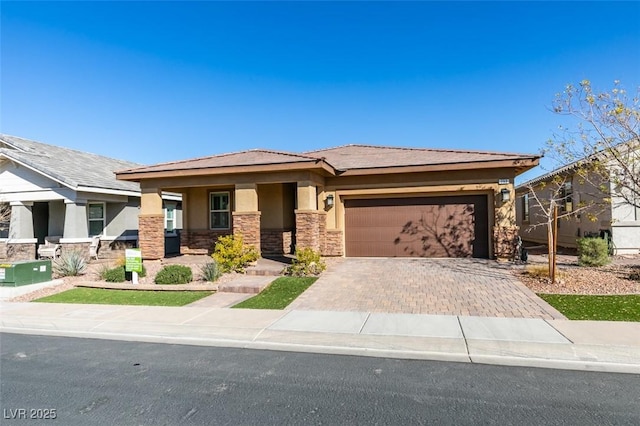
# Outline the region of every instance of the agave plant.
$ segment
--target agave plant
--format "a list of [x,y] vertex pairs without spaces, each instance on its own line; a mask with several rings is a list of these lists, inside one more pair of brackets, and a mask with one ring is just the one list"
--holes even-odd
[[60,257],[54,260],[53,267],[54,272],[60,276],[77,276],[83,274],[87,268],[86,259],[82,251],[73,250],[73,251],[64,252]]

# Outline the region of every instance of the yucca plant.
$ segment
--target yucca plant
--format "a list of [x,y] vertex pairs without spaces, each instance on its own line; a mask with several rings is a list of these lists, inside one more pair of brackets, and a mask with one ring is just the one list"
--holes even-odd
[[58,275],[63,277],[68,276],[76,276],[84,274],[87,268],[86,259],[83,252],[75,250],[63,252],[63,253],[60,257],[54,260],[53,265],[53,271]]
[[215,261],[207,263],[200,267],[201,276],[204,281],[213,282],[217,280],[223,274],[217,262]]

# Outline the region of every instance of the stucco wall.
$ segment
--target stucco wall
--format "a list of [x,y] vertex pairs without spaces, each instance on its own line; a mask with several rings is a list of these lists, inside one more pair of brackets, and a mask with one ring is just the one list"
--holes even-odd
[[[573,187],[573,209],[578,208],[580,203],[592,207],[574,215],[560,219],[558,223],[558,246],[576,248],[576,239],[589,234],[598,233],[602,230],[611,230],[612,213],[611,205],[604,201],[605,196],[599,188],[600,183],[593,177],[586,181],[574,176],[570,179]],[[533,196],[529,194],[529,207],[530,217],[528,222],[523,220],[523,195],[529,191],[525,188],[519,188],[517,192],[516,211],[516,219],[520,230],[520,234],[523,240],[544,244],[547,243],[547,219],[546,215]],[[554,187],[551,183],[543,187],[535,186],[537,197],[542,201],[551,199]],[[561,215],[565,213],[559,208],[558,214]],[[606,187],[606,183],[602,182]]]

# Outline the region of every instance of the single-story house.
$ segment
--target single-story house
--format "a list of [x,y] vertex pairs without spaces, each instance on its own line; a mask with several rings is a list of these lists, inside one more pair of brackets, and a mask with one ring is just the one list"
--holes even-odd
[[[582,211],[559,220],[557,238],[559,247],[577,248],[577,238],[588,236],[601,236],[608,235],[613,244],[614,255],[631,255],[640,253],[640,207],[630,203],[617,191],[626,190],[618,188],[608,179],[603,178],[601,173],[588,172],[587,178],[580,176],[587,171],[588,166],[583,166],[586,160],[581,159],[516,186],[516,220],[522,240],[536,243],[547,244],[547,219],[532,194],[532,189],[539,200],[555,198],[559,201],[559,215],[565,214],[574,210],[580,206],[592,206]],[[640,162],[631,160],[628,166],[637,170],[636,176],[640,176]],[[556,185],[550,183],[556,179],[561,183],[560,194],[554,194],[557,190]],[[611,168],[615,167],[615,163],[600,162],[607,165],[607,174],[611,173]],[[631,199],[633,193],[625,198]]]
[[[114,172],[124,168],[141,167],[138,164],[2,134],[0,138],[0,202],[10,206],[9,226],[2,226],[0,233],[0,259],[14,260],[35,259],[37,255],[37,244],[44,244],[46,236],[60,244],[63,251],[74,248],[88,251],[92,236],[100,236],[100,256],[118,256],[125,247],[137,246],[138,234],[138,219],[141,195],[139,183],[116,180]],[[161,198],[160,210],[163,214],[162,231],[167,237],[166,245],[169,251],[179,251],[179,230],[181,226],[181,199],[179,194],[164,193]]]
[[116,173],[119,180],[139,183],[142,191],[142,202],[139,221],[140,248],[144,259],[159,259],[164,255],[162,192],[168,191],[182,194],[183,222],[180,244],[181,254],[210,253],[218,236],[240,233],[246,243],[254,245],[263,255],[292,253],[297,248],[311,248],[327,256],[355,256],[476,257],[483,258],[510,257],[516,235],[513,181],[517,175],[537,165],[540,156],[509,153],[360,145],[349,145],[304,153],[282,152],[258,149],[121,170]]

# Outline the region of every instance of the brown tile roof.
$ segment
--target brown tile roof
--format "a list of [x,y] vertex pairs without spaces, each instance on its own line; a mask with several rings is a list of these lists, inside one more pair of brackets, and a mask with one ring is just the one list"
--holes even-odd
[[186,170],[216,168],[245,166],[253,166],[307,162],[312,164],[318,161],[318,157],[292,153],[260,149],[255,149],[244,151],[217,155],[193,159],[170,162],[121,171],[121,172],[134,171],[137,173]]
[[404,148],[355,144],[303,153],[310,156],[324,157],[326,161],[339,171],[358,169],[419,166],[496,161],[530,159],[540,158],[539,156],[523,154],[494,152],[414,148]]
[[467,169],[472,168],[478,163],[490,163],[497,164],[497,162],[514,163],[509,166],[518,166],[518,162],[527,162],[526,169],[536,165],[539,156],[523,154],[477,151],[391,147],[364,145],[348,145],[303,153],[294,153],[261,149],[257,149],[180,161],[164,163],[117,172],[118,178],[135,180],[147,175],[167,175],[174,172],[182,174],[239,173],[277,167],[281,169],[288,166],[306,169],[314,169],[321,168],[331,175],[346,173],[359,174],[359,170],[367,174],[378,173],[377,169],[388,169],[395,168],[395,172],[410,168],[427,168],[468,163]]

